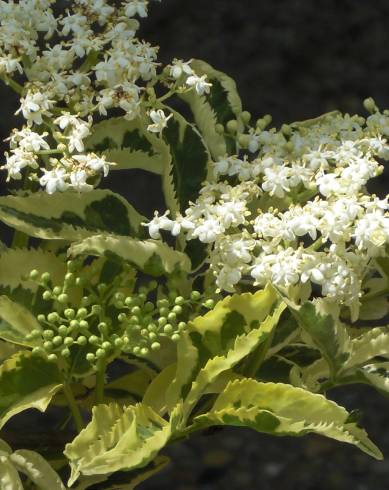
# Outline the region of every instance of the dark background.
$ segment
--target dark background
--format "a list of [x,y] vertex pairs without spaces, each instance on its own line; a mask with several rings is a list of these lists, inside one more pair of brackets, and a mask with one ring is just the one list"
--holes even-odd
[[[141,36],[150,42],[161,46],[160,60],[165,63],[175,57],[187,60],[192,57],[201,58],[233,77],[237,83],[245,108],[256,118],[268,113],[272,114],[276,124],[314,117],[335,108],[350,113],[363,113],[362,100],[371,95],[381,108],[389,108],[388,24],[389,16],[389,0],[163,0],[161,4],[152,2],[150,17],[142,23]],[[351,447],[313,436],[300,439],[274,438],[245,430],[225,429],[211,436],[199,435],[192,440],[167,449],[174,461],[164,472],[139,487],[144,490],[243,490],[250,489],[271,490],[384,490],[388,489],[389,461],[377,462]],[[351,386],[330,394],[349,409],[361,408],[364,414],[363,424],[389,459],[389,405],[386,399],[369,388]],[[125,181],[122,176],[106,183],[130,197],[147,212],[160,205],[159,198],[150,192],[149,181],[140,175],[135,195],[133,181]],[[17,107],[17,99],[8,91],[1,87],[0,137],[6,137],[16,121],[12,114]],[[4,176],[1,176],[0,190],[4,191]]]

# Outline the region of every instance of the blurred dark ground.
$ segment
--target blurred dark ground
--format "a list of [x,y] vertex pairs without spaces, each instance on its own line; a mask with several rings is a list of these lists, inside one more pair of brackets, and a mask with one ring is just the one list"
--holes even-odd
[[[152,43],[161,45],[160,60],[167,63],[174,57],[186,59],[193,57],[202,58],[236,80],[245,107],[256,118],[270,112],[276,125],[316,116],[336,108],[351,113],[363,113],[362,100],[371,95],[381,108],[389,108],[388,24],[389,16],[389,0],[164,0],[161,4],[152,2],[150,17],[142,23],[141,36]],[[209,436],[202,435],[166,450],[173,458],[173,463],[159,475],[139,487],[144,490],[244,490],[248,489],[273,490],[387,490],[389,485],[389,404],[384,398],[368,388],[349,386],[330,395],[349,409],[363,409],[363,424],[387,457],[387,461],[377,462],[351,447],[313,436],[298,439],[269,437],[246,430],[226,429]],[[127,180],[112,171],[112,177],[104,184],[127,196],[144,213],[150,215],[152,210],[161,206],[161,198],[153,190],[158,183],[139,173]],[[0,92],[1,103],[0,136],[5,138],[16,123],[13,114],[17,107],[17,99],[2,86]],[[388,182],[387,172],[375,189],[385,195]],[[4,175],[1,175],[0,190],[5,193]]]

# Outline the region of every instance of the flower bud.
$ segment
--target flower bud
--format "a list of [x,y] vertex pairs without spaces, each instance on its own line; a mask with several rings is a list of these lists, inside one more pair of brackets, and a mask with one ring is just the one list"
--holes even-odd
[[77,343],[82,346],[85,346],[87,343],[87,338],[84,336],[79,336],[77,339]]
[[48,322],[54,323],[58,321],[59,320],[59,316],[58,313],[54,312],[52,312],[47,315]]
[[61,336],[65,336],[67,334],[68,330],[67,326],[66,325],[62,325],[58,328],[58,332]]
[[63,304],[64,304],[68,302],[68,295],[65,293],[63,293],[58,296],[58,301]]
[[35,269],[30,271],[29,276],[31,280],[36,280],[38,278],[39,274],[38,270]]
[[75,317],[75,313],[74,309],[68,308],[69,309],[65,309],[64,314],[64,316],[68,319],[73,319]]
[[244,123],[247,124],[250,122],[251,118],[251,113],[247,111],[243,111],[241,114],[241,118]]
[[151,344],[151,348],[153,351],[157,351],[160,350],[161,346],[162,345],[158,342],[154,342]]
[[42,282],[47,283],[50,281],[51,277],[49,272],[46,272],[42,274],[41,277]]

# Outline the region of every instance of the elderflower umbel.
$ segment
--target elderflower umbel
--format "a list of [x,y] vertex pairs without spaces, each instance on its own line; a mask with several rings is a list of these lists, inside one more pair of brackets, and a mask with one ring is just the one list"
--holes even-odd
[[[360,117],[331,113],[305,124],[293,124],[278,131],[274,129],[248,128],[249,138],[256,141],[249,148],[249,155],[227,155],[212,164],[212,180],[204,183],[196,202],[190,203],[184,214],[186,225],[179,230],[187,240],[197,239],[210,245],[209,263],[219,289],[232,292],[243,277],[251,279],[253,284],[261,286],[269,281],[279,288],[286,290],[299,284],[318,285],[327,301],[336,301],[349,307],[353,320],[357,318],[364,281],[374,273],[373,260],[385,252],[385,246],[389,244],[389,198],[379,199],[366,191],[367,182],[381,173],[382,169],[379,159],[389,156],[386,129],[389,125],[389,114],[372,114],[365,120]],[[181,218],[180,214],[161,223],[153,219],[152,234],[158,239],[158,227],[171,231]]]

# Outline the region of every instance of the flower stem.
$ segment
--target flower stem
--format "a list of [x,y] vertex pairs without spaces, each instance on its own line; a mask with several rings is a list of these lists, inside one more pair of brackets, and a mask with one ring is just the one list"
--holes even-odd
[[77,430],[79,433],[84,428],[84,424],[79,408],[75,399],[72,391],[69,385],[65,383],[63,386],[63,391],[65,396]]
[[104,395],[105,375],[106,365],[107,365],[105,361],[101,361],[98,366],[98,369],[96,375],[95,399],[95,405],[103,403],[104,399]]
[[1,78],[4,82],[7,85],[20,95],[22,94],[23,90],[23,86],[22,86],[15,81],[13,79],[6,75],[2,75]]

